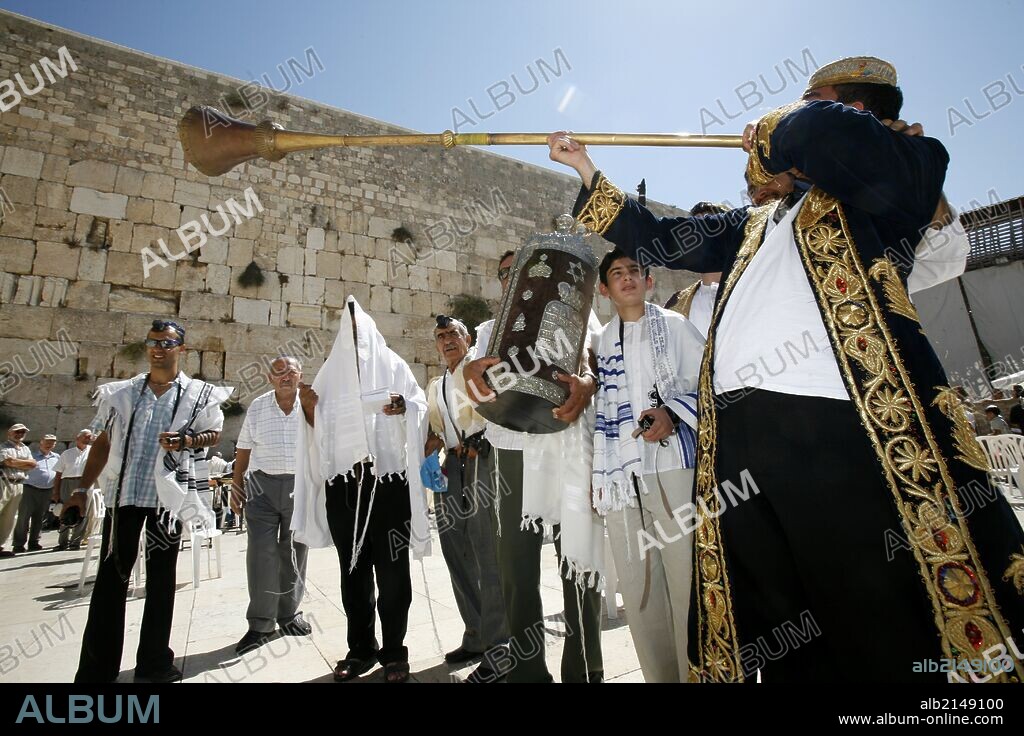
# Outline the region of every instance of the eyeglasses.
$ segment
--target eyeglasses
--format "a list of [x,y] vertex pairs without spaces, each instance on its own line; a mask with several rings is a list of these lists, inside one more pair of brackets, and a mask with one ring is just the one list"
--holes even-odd
[[182,340],[166,339],[160,339],[146,338],[145,343],[146,347],[151,347],[153,348],[158,347],[167,349],[182,345]]
[[498,279],[504,281],[509,277],[511,271],[511,267],[503,267],[498,270]]

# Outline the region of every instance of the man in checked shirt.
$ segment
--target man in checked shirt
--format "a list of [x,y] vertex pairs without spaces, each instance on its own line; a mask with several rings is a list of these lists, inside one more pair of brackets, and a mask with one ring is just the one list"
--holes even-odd
[[250,602],[247,612],[249,629],[236,646],[236,653],[241,654],[257,649],[269,640],[275,631],[275,621],[283,636],[305,636],[311,634],[311,626],[302,617],[299,608],[304,591],[307,547],[292,540],[291,526],[295,465],[295,447],[299,418],[302,413],[297,401],[297,391],[303,368],[295,357],[282,356],[273,360],[268,377],[274,389],[253,400],[247,412],[237,443],[231,498],[232,509],[237,515],[245,505],[248,541],[247,573]]

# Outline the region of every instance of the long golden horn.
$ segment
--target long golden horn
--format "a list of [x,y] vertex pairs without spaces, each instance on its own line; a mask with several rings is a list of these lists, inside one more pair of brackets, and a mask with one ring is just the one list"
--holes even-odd
[[[178,126],[180,139],[187,161],[206,176],[218,176],[247,161],[259,158],[275,162],[292,152],[337,147],[408,146],[441,146],[447,149],[457,146],[522,145],[547,145],[548,133],[461,133],[378,135],[353,136],[320,134],[286,130],[268,120],[255,124],[233,118],[211,107],[195,106],[187,111]],[[572,133],[573,139],[586,145],[706,147],[741,148],[742,136],[736,135],[593,133]]]

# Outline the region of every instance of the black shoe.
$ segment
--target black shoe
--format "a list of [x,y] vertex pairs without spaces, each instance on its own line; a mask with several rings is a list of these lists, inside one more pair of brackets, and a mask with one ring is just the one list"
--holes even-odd
[[491,683],[495,683],[500,682],[505,679],[507,673],[503,674],[495,671],[486,663],[481,663],[463,682],[472,684]]
[[287,623],[279,626],[281,634],[285,636],[309,636],[312,632],[312,626],[302,618],[300,613]]
[[182,679],[183,673],[174,666],[170,664],[167,669],[162,671],[149,673],[141,673],[136,667],[134,678],[134,682],[139,683],[150,683],[161,684],[177,682]]
[[267,633],[249,630],[236,645],[235,650],[237,655],[242,655],[246,653],[257,649],[270,640],[272,633]]
[[67,548],[67,544],[59,544],[51,549],[53,550],[51,551],[66,551],[68,547]]
[[20,546],[15,546],[13,549],[13,553],[17,554],[21,554],[26,552],[26,548],[23,546],[18,545]]
[[78,551],[82,548],[80,543],[76,543],[74,544],[69,544],[67,548],[68,551]]
[[463,647],[459,647],[458,649],[449,652],[444,655],[445,662],[452,664],[457,664],[469,661],[481,657],[484,652],[475,652],[468,650]]
[[35,543],[30,543],[28,546],[28,551],[33,552],[42,551],[43,549],[42,545]]
[[15,556],[15,551],[5,550],[0,547],[0,558],[9,558]]

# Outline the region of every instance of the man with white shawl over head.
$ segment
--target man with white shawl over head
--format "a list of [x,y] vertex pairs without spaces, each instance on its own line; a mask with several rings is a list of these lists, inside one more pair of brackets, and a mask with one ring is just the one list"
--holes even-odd
[[[301,383],[299,396],[305,418],[297,440],[295,490],[292,528],[295,540],[315,549],[335,544],[341,566],[342,601],[348,624],[348,654],[335,665],[334,678],[340,682],[354,679],[380,662],[384,667],[387,682],[404,682],[409,678],[408,651],[404,644],[412,595],[409,552],[417,559],[429,553],[426,500],[420,477],[427,422],[427,400],[406,362],[390,349],[373,321],[350,296],[337,338],[328,357],[311,386]],[[375,615],[380,615],[383,641],[379,647],[375,634]]]

